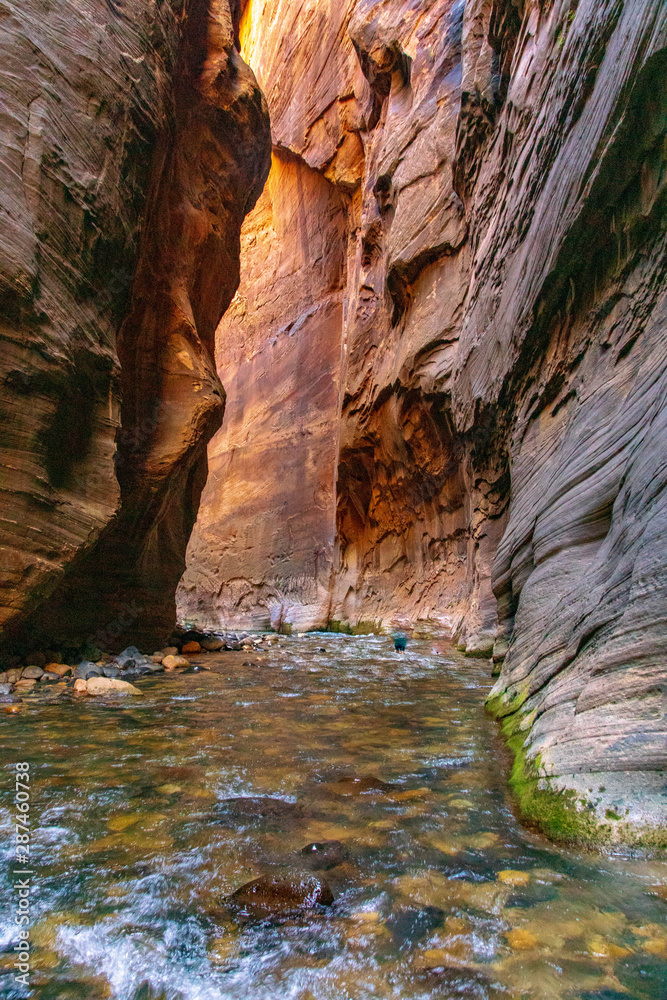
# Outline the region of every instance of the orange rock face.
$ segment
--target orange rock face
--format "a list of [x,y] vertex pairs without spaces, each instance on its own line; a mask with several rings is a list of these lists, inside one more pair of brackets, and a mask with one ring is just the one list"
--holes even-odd
[[268,620],[279,627],[287,594],[294,593],[296,614],[291,621],[308,623],[327,617],[335,525],[334,475],[337,446],[347,216],[339,191],[300,158],[276,152],[265,193],[243,227],[242,250],[247,267],[227,320],[217,337],[220,369],[238,389],[229,401],[225,424],[209,450],[209,477],[203,498],[205,513],[190,548],[190,567],[180,588],[185,614],[197,615],[199,604],[213,605],[221,620],[238,620],[262,628]]
[[[16,420],[5,441],[12,478],[2,484],[6,492],[4,609],[5,637],[79,645],[87,641],[107,649],[132,641],[154,646],[167,635],[175,617],[173,593],[184,566],[184,553],[206,475],[206,444],[222,420],[224,394],[213,363],[215,327],[238,286],[239,227],[261,191],[269,166],[269,126],[265,103],[253,75],[235,50],[235,21],[227,0],[189,0],[184,4],[130,4],[117,14],[101,1],[71,34],[58,11],[35,0],[11,14],[19,29],[5,41],[10,58],[21,64],[21,44],[55,46],[66,72],[56,75],[59,96],[33,98],[28,69],[12,83],[17,132],[29,127],[23,175],[13,161],[10,185],[2,191],[14,220],[4,266],[11,288],[9,373],[4,381]],[[107,22],[113,43],[94,74],[102,27]],[[88,84],[78,75],[82,65],[92,74]],[[127,67],[137,64],[138,83]]]
[[[230,393],[226,425],[210,447],[211,472],[178,598],[182,614],[203,623],[240,627],[323,627],[332,619],[352,624],[427,619],[451,628],[463,608],[480,627],[496,622],[490,585],[491,563],[502,526],[485,515],[501,515],[507,484],[471,480],[442,389],[446,374],[436,382],[432,354],[453,356],[465,293],[467,222],[452,176],[460,96],[460,10],[452,3],[424,3],[408,12],[405,5],[341,4],[325,15],[317,2],[264,4],[256,0],[247,7],[241,31],[244,55],[254,68],[270,103],[275,154],[269,186],[243,230],[241,287],[218,331],[218,370]],[[489,474],[503,480],[500,467]]]

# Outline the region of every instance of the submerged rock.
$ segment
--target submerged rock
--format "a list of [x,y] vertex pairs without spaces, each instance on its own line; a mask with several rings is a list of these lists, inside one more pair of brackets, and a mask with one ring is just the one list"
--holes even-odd
[[303,808],[299,803],[289,802],[282,799],[270,797],[238,797],[222,800],[218,807],[219,814],[226,815],[235,820],[246,820],[250,822],[259,822],[263,820],[298,818],[303,814]]
[[399,789],[399,786],[385,782],[378,778],[370,775],[364,776],[355,776],[345,777],[330,785],[331,789],[336,794],[344,796],[355,796],[363,794],[376,792],[381,793],[386,793]]
[[332,840],[311,843],[302,848],[299,853],[313,870],[328,870],[340,864],[347,859],[349,853],[342,841]]
[[334,900],[333,894],[328,884],[324,880],[312,875],[295,872],[282,877],[276,876],[264,876],[243,885],[226,900],[228,906],[235,917],[241,920],[257,921],[281,919],[300,915],[319,907],[331,905]]

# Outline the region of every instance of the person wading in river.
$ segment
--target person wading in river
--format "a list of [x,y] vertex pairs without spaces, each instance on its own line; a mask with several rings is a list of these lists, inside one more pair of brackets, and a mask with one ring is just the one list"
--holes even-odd
[[406,649],[408,639],[404,632],[398,632],[393,635],[394,647],[396,652],[404,653]]

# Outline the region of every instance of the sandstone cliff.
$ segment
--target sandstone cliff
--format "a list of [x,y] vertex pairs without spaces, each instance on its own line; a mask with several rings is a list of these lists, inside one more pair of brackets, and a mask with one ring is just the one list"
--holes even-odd
[[302,627],[430,622],[473,646],[480,632],[496,636],[494,660],[501,671],[492,701],[518,754],[513,780],[525,814],[556,835],[652,841],[667,818],[664,790],[667,736],[664,667],[667,517],[663,447],[667,379],[664,282],[667,77],[667,14],[660,0],[628,5],[612,0],[466,0],[356,0],[332,5],[306,0],[250,1],[241,27],[243,50],[269,100],[276,154],[271,184],[245,228],[239,296],[218,331],[218,365],[230,399],[230,421],[211,446],[212,469],[181,590],[183,613],[212,625],[291,624]]
[[4,348],[2,362],[2,620],[4,642],[64,642],[74,647],[88,640],[110,647],[130,636],[163,638],[174,618],[173,595],[206,472],[205,443],[221,422],[224,396],[212,361],[215,327],[237,288],[240,224],[261,191],[268,167],[269,134],[266,108],[253,76],[235,51],[237,4],[211,0],[111,4],[100,1],[52,5],[39,0],[10,3],[3,8],[2,58],[5,69],[2,157],[0,273]]

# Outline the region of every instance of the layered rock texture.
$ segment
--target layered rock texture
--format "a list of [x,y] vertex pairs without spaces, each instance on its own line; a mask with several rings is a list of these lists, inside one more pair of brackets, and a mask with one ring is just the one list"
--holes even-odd
[[492,700],[518,755],[513,780],[524,813],[555,835],[649,843],[665,840],[667,501],[664,457],[667,354],[665,272],[667,142],[667,10],[661,0],[633,4],[610,0],[418,0],[350,0],[336,4],[307,0],[250,0],[241,27],[243,51],[267,96],[273,123],[274,165],[267,190],[244,226],[240,291],[217,333],[218,369],[229,396],[229,420],[210,447],[211,471],[179,598],[184,614],[205,624],[314,627],[422,624],[448,629],[470,647],[483,650],[494,635],[498,680]]
[[224,396],[213,362],[215,328],[238,285],[239,226],[261,191],[269,165],[269,116],[253,75],[238,55],[235,42],[239,9],[225,0],[59,3],[9,1],[2,6],[3,87],[0,282],[2,293],[2,480],[1,486],[2,618],[4,644],[38,642],[123,646],[127,636],[162,639],[175,619],[174,593],[206,473],[206,443],[221,422]]

